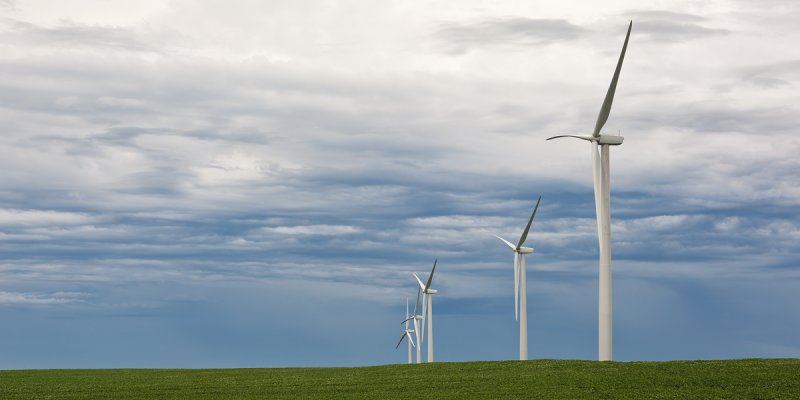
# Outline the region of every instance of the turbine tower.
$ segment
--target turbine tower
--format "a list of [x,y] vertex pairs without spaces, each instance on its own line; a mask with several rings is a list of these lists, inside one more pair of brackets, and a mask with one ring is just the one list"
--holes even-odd
[[605,135],[600,132],[608,118],[629,39],[632,26],[632,20],[629,25],[620,56],[612,79],[597,119],[592,135],[562,135],[549,138],[547,140],[565,137],[571,137],[589,141],[591,145],[592,168],[599,247],[599,282],[598,357],[600,361],[612,361],[612,292],[611,269],[611,236],[610,213],[610,159],[609,146],[622,145],[624,137]]
[[406,337],[408,337],[408,359],[407,363],[412,365],[412,346],[417,347],[414,341],[411,337],[411,333],[415,333],[415,330],[410,330],[408,325],[409,317],[408,313],[409,309],[408,297],[406,300],[406,319],[403,321],[405,325],[404,328],[404,332],[397,344],[395,349],[399,348],[399,346]]
[[515,318],[519,321],[520,331],[519,360],[528,360],[527,310],[526,271],[525,255],[533,253],[535,249],[522,246],[526,239],[539,206],[541,199],[540,195],[536,205],[528,222],[516,246],[508,241],[499,236],[495,236],[509,246],[514,253],[514,283],[515,305]]
[[422,335],[424,341],[425,327],[424,321],[428,322],[427,323],[428,334],[427,339],[427,354],[428,362],[434,362],[433,337],[433,328],[432,305],[432,295],[438,293],[438,291],[430,288],[438,259],[436,259],[426,284],[423,284],[421,280],[415,273],[413,274],[419,285],[423,295],[423,303],[422,307],[423,317]]

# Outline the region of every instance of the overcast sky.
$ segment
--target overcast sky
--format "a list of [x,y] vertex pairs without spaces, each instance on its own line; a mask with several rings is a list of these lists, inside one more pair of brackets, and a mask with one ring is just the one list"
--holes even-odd
[[758,357],[800,357],[800,52],[800,3],[793,1],[493,1],[254,1],[0,0],[0,307],[0,368],[165,367],[246,367],[368,365],[405,362],[405,349],[395,350],[407,299],[416,295],[412,271],[426,275],[436,257],[436,361],[516,359],[519,329],[514,319],[512,253],[491,234],[518,239],[538,195],[543,201],[527,243],[537,251],[527,259],[530,358],[597,358],[597,244],[588,143],[572,140],[544,141],[555,134],[590,134],[631,19],[634,26],[606,133],[625,135],[625,144],[611,151],[614,312],[614,356],[618,361]]

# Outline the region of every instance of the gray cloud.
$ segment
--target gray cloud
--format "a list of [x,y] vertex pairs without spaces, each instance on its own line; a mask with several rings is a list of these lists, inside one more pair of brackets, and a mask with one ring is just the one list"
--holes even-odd
[[[88,47],[118,49],[129,51],[141,51],[148,52],[155,51],[156,48],[142,40],[138,34],[129,29],[120,27],[91,25],[64,22],[54,27],[45,27],[23,21],[10,18],[1,18],[0,23],[6,28],[2,36],[5,40],[20,43],[26,43],[33,46],[40,46],[74,48]],[[14,7],[11,2],[7,7]]]
[[624,14],[633,18],[637,36],[642,36],[650,40],[658,42],[680,42],[719,35],[729,34],[730,30],[717,28],[710,28],[703,25],[709,22],[707,18],[696,15],[660,10],[632,10]]
[[[492,234],[518,238],[538,193],[545,196],[528,243],[538,250],[528,262],[540,315],[556,315],[546,325],[589,332],[592,328],[597,250],[590,168],[585,143],[544,142],[549,134],[578,132],[592,124],[621,42],[600,49],[586,44],[586,30],[564,21],[517,18],[473,19],[438,14],[414,25],[422,32],[432,21],[455,21],[438,27],[433,45],[379,37],[392,29],[374,31],[377,44],[355,41],[336,54],[307,50],[305,42],[284,43],[280,50],[305,49],[282,57],[251,55],[245,39],[231,53],[209,51],[198,44],[220,32],[215,15],[203,15],[207,32],[182,43],[195,46],[176,53],[141,51],[160,44],[137,27],[121,28],[87,24],[11,25],[19,54],[0,61],[0,116],[5,130],[0,140],[0,165],[6,173],[0,188],[0,245],[3,292],[17,300],[58,299],[53,293],[91,293],[69,305],[81,309],[73,318],[161,318],[200,314],[221,300],[236,309],[247,304],[269,314],[242,316],[241,321],[257,321],[306,295],[308,320],[322,318],[314,308],[337,295],[392,305],[411,291],[410,271],[427,272],[434,257],[440,258],[443,309],[450,315],[473,315],[463,299],[480,299],[482,313],[495,316],[508,310],[511,254]],[[644,309],[672,304],[677,315],[695,302],[674,300],[717,279],[793,282],[796,278],[799,194],[795,106],[779,97],[795,78],[792,59],[751,67],[736,54],[714,53],[724,71],[690,57],[663,58],[692,45],[659,47],[656,39],[649,46],[631,47],[607,130],[624,129],[626,144],[612,151],[615,276],[621,278],[620,292]],[[706,37],[714,19],[659,11],[636,14],[634,35],[656,33],[670,40]],[[474,52],[469,63],[441,53],[507,45],[539,46],[540,52]],[[608,70],[595,68],[597,51],[608,53]],[[212,325],[220,325],[229,311],[217,309]],[[252,298],[234,293],[243,284],[251,285]],[[232,29],[224,35],[257,36]],[[380,321],[386,309],[367,316]],[[590,349],[569,354],[588,358]]]
[[564,20],[558,19],[535,19],[519,17],[510,17],[506,18],[498,18],[468,23],[443,23],[436,33],[444,49],[449,53],[460,54],[475,48],[498,45],[513,45],[536,46],[567,40],[572,40],[584,34],[585,30]]
[[800,78],[800,60],[792,60],[771,64],[754,66],[745,69],[742,74],[742,80],[765,89],[774,89],[789,86],[795,86]]

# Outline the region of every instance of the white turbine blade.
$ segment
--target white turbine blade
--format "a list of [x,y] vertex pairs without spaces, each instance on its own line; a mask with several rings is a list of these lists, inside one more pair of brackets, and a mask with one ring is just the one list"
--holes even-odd
[[420,287],[423,291],[426,289],[425,285],[416,274],[417,273],[412,273],[412,274],[417,281]]
[[557,136],[551,137],[545,140],[548,140],[568,137],[580,139],[588,141],[593,141],[595,137],[588,135],[559,135]]
[[406,331],[406,335],[412,346],[412,347],[416,347],[416,345],[414,341],[411,336],[409,331]]
[[406,331],[408,329],[409,311],[409,300],[410,299],[406,298],[406,318],[403,322],[405,323],[405,327]]
[[[406,332],[404,332],[397,344],[396,346],[396,350],[402,342],[405,337],[408,336],[408,333]],[[409,335],[409,340],[410,340],[410,336]]]
[[[427,307],[426,307],[428,299],[429,294],[423,293],[422,311],[422,315],[423,321],[426,317],[427,313]],[[423,329],[424,331],[424,326]]]
[[593,134],[594,137],[600,137],[600,131],[606,122],[609,115],[622,65],[629,39],[632,26],[632,20],[629,25],[623,47],[611,82],[599,113],[595,128]]
[[418,321],[415,317],[413,321],[414,326],[414,330],[415,334],[419,332],[419,326]]
[[518,249],[522,246],[526,239],[537,211],[541,200],[541,196],[538,197],[537,203],[529,220],[523,233],[520,238],[517,248]]
[[418,288],[418,292],[413,315],[415,318],[417,315],[419,302],[420,298],[421,288]]
[[427,315],[427,306],[426,308],[428,298],[428,294],[423,293],[422,312],[422,316],[421,337],[420,342],[424,341],[425,329],[426,325],[425,322]]
[[425,290],[427,291],[430,287],[432,282],[432,280],[435,270],[437,264],[438,258],[434,261],[433,267],[429,276],[429,277],[425,286]]
[[518,319],[519,311],[518,312],[519,300],[519,254],[515,250],[514,257],[514,295],[515,315],[515,319],[519,320]]
[[494,236],[502,241],[509,246],[512,250],[516,250],[516,248],[513,244],[508,241],[497,235],[494,235]]
[[598,150],[599,145],[593,143],[591,144],[592,158],[592,168],[595,203],[597,225],[598,239],[599,247],[603,245],[602,221],[603,219],[604,209],[601,204],[602,200],[601,195],[602,191],[601,184],[602,186],[601,177],[601,162]]

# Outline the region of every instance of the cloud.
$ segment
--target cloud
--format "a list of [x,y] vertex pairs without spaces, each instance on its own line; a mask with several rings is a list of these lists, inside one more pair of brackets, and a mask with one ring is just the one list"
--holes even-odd
[[[106,316],[120,322],[109,329],[139,328],[152,338],[174,336],[177,344],[210,324],[223,339],[227,309],[258,308],[236,327],[268,319],[301,300],[311,305],[302,310],[308,321],[336,320],[313,310],[331,298],[347,298],[346,307],[368,298],[374,308],[336,309],[336,313],[364,313],[364,332],[375,332],[393,306],[415,292],[410,272],[426,273],[437,256],[443,315],[471,315],[463,300],[488,317],[508,314],[512,299],[511,253],[493,234],[516,241],[539,194],[544,196],[527,244],[537,250],[528,260],[531,291],[542,315],[561,315],[541,324],[560,332],[593,330],[597,243],[588,149],[583,142],[544,142],[552,134],[581,132],[592,126],[620,47],[625,23],[607,23],[625,10],[564,7],[538,13],[531,3],[431,8],[338,2],[277,4],[265,11],[261,3],[181,2],[162,13],[123,25],[75,19],[34,18],[22,12],[3,22],[6,32],[0,72],[1,167],[6,173],[0,187],[0,241],[2,288],[13,301],[69,301],[72,297],[55,293],[88,293],[77,312],[64,316],[99,327]],[[680,315],[696,304],[680,296],[700,292],[711,282],[795,282],[798,259],[797,115],[794,98],[795,61],[785,46],[796,36],[794,28],[783,33],[788,39],[763,47],[748,18],[725,13],[710,4],[635,13],[631,43],[607,131],[626,135],[625,145],[612,149],[612,201],[615,280],[637,303],[636,316],[661,306],[672,314],[660,326],[682,326]],[[299,354],[297,336],[319,337],[301,329],[287,334],[285,348]],[[366,338],[350,332],[336,338],[340,348]],[[760,52],[759,62],[740,57],[744,50]],[[592,347],[569,355],[593,358]]]
[[635,22],[635,27],[636,35],[643,36],[650,40],[661,42],[681,42],[720,35],[730,34],[730,30],[718,28],[709,28],[701,24],[708,23],[710,19],[696,15],[684,13],[661,10],[633,10],[625,13],[625,15],[630,15]]
[[86,293],[72,292],[58,292],[50,294],[36,293],[27,293],[0,291],[0,305],[56,305],[81,302],[90,295]]
[[497,18],[467,23],[442,23],[435,35],[441,43],[443,49],[449,54],[462,54],[472,49],[488,46],[507,45],[538,46],[566,40],[572,40],[584,34],[585,30],[564,20],[558,19],[537,19],[518,17],[509,17],[505,18]]
[[742,80],[748,83],[767,89],[774,89],[789,86],[793,86],[800,78],[800,74],[798,74],[798,68],[800,68],[800,60],[793,60],[761,65],[746,68],[742,75]]
[[335,235],[352,234],[360,231],[357,227],[342,225],[308,225],[304,226],[280,226],[276,227],[262,228],[261,231],[268,232],[272,232],[280,234],[293,235]]
[[89,223],[97,220],[90,215],[80,213],[49,210],[30,210],[8,209],[0,209],[0,224],[7,225],[39,226],[44,225],[77,225]]
[[[154,51],[156,48],[147,44],[141,38],[139,34],[127,28],[111,26],[88,25],[77,23],[63,22],[53,27],[45,27],[12,18],[1,18],[0,23],[5,27],[4,38],[18,43],[24,43],[34,46],[45,46],[53,48],[64,48],[68,49],[83,48],[98,48],[117,49],[126,51],[149,52]],[[11,3],[8,7],[14,7]]]

